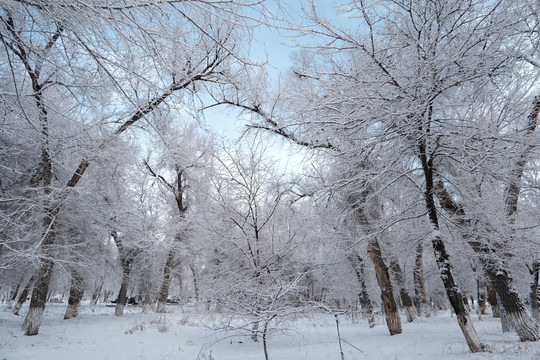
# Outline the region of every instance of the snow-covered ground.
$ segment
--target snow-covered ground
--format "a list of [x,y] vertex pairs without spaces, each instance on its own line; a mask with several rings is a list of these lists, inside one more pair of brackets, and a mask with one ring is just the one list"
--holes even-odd
[[[20,329],[26,310],[22,308],[20,317],[15,316],[9,311],[0,311],[0,360],[78,359],[151,360],[183,359],[196,360],[227,360],[264,359],[262,342],[254,343],[247,338],[210,330],[207,326],[216,315],[178,306],[168,306],[168,314],[144,313],[138,307],[127,307],[124,317],[114,317],[114,308],[101,305],[93,312],[86,306],[82,306],[79,317],[71,320],[62,320],[65,304],[48,305],[39,335],[31,337],[24,336]],[[488,359],[492,360],[515,359],[540,359],[540,343],[522,343],[514,333],[502,333],[499,321],[488,315],[479,320],[475,316],[475,325],[481,339],[491,347],[488,353],[470,354],[455,319],[445,312],[441,312],[436,316],[409,324],[403,319],[403,334],[390,337],[381,317],[377,326],[370,329],[364,319],[355,323],[346,315],[339,316],[341,336],[354,346],[343,343],[344,358],[348,360],[359,359],[441,360],[458,359]],[[294,360],[298,359],[321,360],[341,360],[334,316],[325,314],[313,314],[309,317],[299,318],[282,326],[283,330],[272,335],[267,343],[270,360]]]

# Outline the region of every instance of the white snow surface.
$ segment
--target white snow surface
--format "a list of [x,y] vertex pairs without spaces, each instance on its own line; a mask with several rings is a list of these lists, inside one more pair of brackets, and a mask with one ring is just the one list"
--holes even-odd
[[[60,304],[49,304],[38,336],[24,336],[21,327],[27,307],[21,309],[21,317],[15,316],[9,310],[0,312],[0,360],[78,359],[151,360],[183,359],[202,360],[229,360],[264,359],[262,342],[252,342],[248,336],[211,330],[207,325],[223,316],[184,306],[168,306],[168,314],[142,313],[140,308],[127,306],[124,317],[114,317],[114,308],[101,305],[93,312],[86,306],[82,305],[78,319],[62,320],[66,305]],[[426,319],[419,319],[409,324],[403,317],[403,335],[389,336],[382,316],[378,316],[378,325],[370,329],[365,319],[354,321],[347,315],[339,315],[341,336],[353,346],[343,343],[344,356],[346,360],[362,359],[437,360],[462,359],[488,359],[492,360],[515,359],[540,359],[540,342],[522,344],[515,333],[502,333],[499,320],[486,315],[480,320],[474,315],[474,324],[483,342],[491,348],[487,353],[470,353],[454,317],[445,311]],[[313,313],[290,321],[268,339],[268,351],[270,360],[293,360],[297,359],[326,360],[341,360],[335,320],[331,314]]]

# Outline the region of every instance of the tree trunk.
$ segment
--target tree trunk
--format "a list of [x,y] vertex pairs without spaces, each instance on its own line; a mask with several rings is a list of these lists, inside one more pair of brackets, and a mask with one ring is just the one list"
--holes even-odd
[[534,259],[532,266],[529,270],[532,276],[530,284],[530,291],[529,295],[531,306],[532,313],[534,318],[537,322],[540,321],[540,316],[538,298],[538,287],[540,267],[540,260]]
[[399,288],[399,292],[402,305],[405,309],[406,316],[408,322],[413,322],[415,315],[415,309],[407,288],[405,282],[404,274],[398,261],[393,255],[390,262],[390,268],[394,275],[394,279],[396,283]]
[[23,324],[23,329],[25,329],[25,335],[30,336],[37,335],[40,327],[47,298],[50,281],[54,267],[54,263],[50,260],[43,260],[37,273],[35,285],[31,297],[29,308]]
[[190,264],[189,267],[191,271],[193,279],[194,292],[195,297],[195,301],[198,303],[200,298],[198,285],[197,278],[193,264]]
[[540,340],[540,335],[537,325],[528,312],[521,299],[517,293],[513,284],[513,279],[504,262],[491,246],[487,245],[490,242],[482,239],[477,236],[478,231],[472,231],[479,225],[465,220],[465,212],[462,206],[456,203],[445,188],[443,183],[440,180],[437,186],[437,195],[441,204],[451,215],[455,216],[458,223],[463,230],[462,236],[479,256],[480,262],[489,280],[491,285],[498,295],[498,302],[501,307],[500,315],[502,321],[508,321],[508,324],[515,329],[521,341],[535,341]]
[[21,308],[26,301],[31,289],[33,288],[37,274],[37,272],[35,272],[28,281],[22,292],[20,294],[18,298],[17,302],[13,308],[13,314],[18,316]]
[[356,276],[360,286],[360,292],[358,296],[362,311],[363,317],[367,318],[370,327],[373,327],[375,324],[375,318],[373,312],[373,306],[370,298],[367,289],[365,281],[365,270],[364,261],[362,257],[357,254],[350,254],[348,258],[355,271]]
[[[6,309],[8,310],[12,310],[13,308],[13,304],[16,299],[20,288],[21,282],[18,282],[16,286],[16,287],[11,294],[11,295],[8,300],[8,303]],[[23,281],[22,278],[21,281]]]
[[485,283],[479,279],[477,279],[477,292],[478,310],[478,314],[481,315],[485,315],[486,307],[486,298],[485,287]]
[[430,316],[430,310],[429,305],[427,300],[424,277],[423,266],[423,253],[424,247],[423,240],[420,240],[416,248],[415,265],[413,270],[414,292],[414,303],[418,315],[428,317]]
[[164,273],[163,280],[158,300],[157,309],[156,311],[159,313],[166,313],[166,307],[169,289],[171,283],[172,277],[172,268],[175,254],[173,250],[171,249],[168,254],[167,260],[164,269]]
[[70,319],[78,316],[78,311],[80,303],[84,295],[84,282],[78,270],[74,270],[72,273],[72,279],[67,308],[64,316],[64,320]]
[[130,267],[131,263],[131,259],[122,259],[122,265],[121,263],[122,271],[122,280],[120,288],[117,299],[115,310],[115,316],[123,316],[124,311],[127,301],[127,290],[129,283]]
[[480,340],[467,311],[464,306],[460,292],[451,272],[451,266],[448,254],[441,236],[439,226],[437,209],[434,197],[433,168],[432,158],[428,158],[427,150],[425,140],[422,140],[419,146],[419,155],[422,165],[425,182],[425,188],[424,197],[429,220],[433,229],[432,238],[432,244],[436,262],[439,268],[440,276],[445,288],[448,298],[455,313],[460,327],[471,352],[481,352],[486,351],[486,347]]
[[458,323],[465,338],[471,352],[479,352],[486,351],[486,347],[480,340],[479,336],[478,336],[463,302],[462,297],[450,271],[449,257],[446,251],[444,244],[437,231],[435,231],[432,242],[436,260],[439,268],[441,278],[443,282],[447,295],[453,310],[456,315]]
[[496,292],[491,284],[486,284],[487,290],[487,299],[490,305],[492,312],[494,318],[500,318],[499,308],[497,300],[497,296]]
[[373,236],[368,245],[368,253],[374,265],[378,284],[381,290],[381,299],[383,306],[387,325],[390,335],[402,334],[402,328],[401,321],[396,303],[393,294],[393,290],[389,274],[388,268],[383,260],[380,246],[376,238]]
[[90,303],[90,307],[91,311],[95,311],[95,307],[100,297],[100,296],[104,282],[102,280],[99,285],[96,285],[94,290],[92,296]]

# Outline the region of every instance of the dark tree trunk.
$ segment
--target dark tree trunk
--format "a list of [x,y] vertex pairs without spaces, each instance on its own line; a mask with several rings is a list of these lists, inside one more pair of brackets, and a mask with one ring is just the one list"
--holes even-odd
[[115,316],[123,316],[124,310],[127,303],[127,290],[129,283],[129,279],[131,263],[131,259],[122,259],[122,265],[121,263],[122,271],[122,280],[120,288],[117,299],[115,310]]
[[378,284],[381,290],[381,299],[384,310],[387,325],[390,335],[402,334],[402,329],[401,320],[395,300],[393,296],[393,289],[389,274],[388,268],[384,262],[382,257],[382,253],[377,239],[373,237],[369,242],[368,247],[368,254],[374,265]]
[[76,269],[72,273],[72,279],[69,296],[68,303],[68,308],[67,308],[64,316],[64,320],[70,319],[78,316],[78,311],[80,303],[84,295],[84,281],[80,273]]
[[28,281],[25,286],[21,293],[19,294],[18,299],[16,303],[13,308],[13,314],[18,316],[21,308],[26,301],[28,297],[28,296],[33,288],[37,274],[37,272],[35,272]]
[[29,308],[23,324],[23,329],[25,329],[25,335],[30,336],[37,335],[40,327],[47,298],[50,281],[54,267],[54,263],[50,260],[43,260],[37,273],[34,289],[33,288]]
[[530,284],[530,291],[529,295],[533,316],[536,321],[540,321],[540,316],[538,298],[538,287],[540,267],[540,260],[534,260],[532,266],[529,270],[532,276]]
[[156,311],[159,313],[166,313],[166,307],[169,290],[172,278],[172,269],[175,255],[173,250],[170,250],[168,255],[164,269],[164,273],[163,280],[158,300],[157,309]]
[[478,310],[478,314],[481,315],[485,315],[486,307],[486,303],[485,282],[484,282],[479,279],[477,279],[477,292]]
[[367,318],[371,328],[375,325],[375,318],[373,312],[373,306],[367,290],[365,279],[365,268],[364,261],[362,257],[356,254],[350,254],[348,258],[355,271],[356,276],[360,286],[360,292],[358,296],[361,307],[363,317]]
[[[460,327],[471,352],[481,352],[486,351],[486,347],[481,341],[466,310],[458,287],[454,280],[451,270],[451,266],[448,254],[441,236],[439,225],[437,208],[435,202],[434,195],[434,180],[432,157],[428,158],[426,143],[423,139],[419,146],[419,155],[422,165],[424,175],[425,187],[424,197],[429,219],[433,229],[432,238],[432,244],[436,262],[439,268],[440,276],[445,288],[448,298],[457,318]],[[428,116],[431,117],[431,108]],[[429,127],[425,130],[429,132]]]
[[398,260],[393,256],[390,262],[390,267],[394,276],[395,282],[399,288],[401,303],[405,309],[406,316],[408,322],[413,322],[415,315],[415,310],[412,299],[406,286],[404,275]]
[[488,283],[486,284],[487,292],[487,299],[490,305],[492,312],[494,318],[500,318],[499,307],[497,300],[497,295],[495,289]]

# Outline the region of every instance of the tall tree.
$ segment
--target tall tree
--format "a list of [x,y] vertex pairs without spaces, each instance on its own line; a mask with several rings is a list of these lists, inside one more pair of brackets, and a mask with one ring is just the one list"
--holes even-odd
[[[190,95],[217,81],[227,81],[232,63],[242,61],[241,34],[248,34],[257,14],[262,14],[263,8],[250,2],[218,3],[211,1],[170,1],[154,3],[128,2],[116,5],[95,1],[86,4],[58,2],[5,1],[0,12],[0,35],[4,46],[2,55],[8,65],[19,122],[28,123],[40,150],[39,156],[34,156],[36,163],[32,179],[26,183],[25,189],[35,189],[32,199],[41,199],[40,230],[30,241],[30,249],[37,244],[39,263],[37,280],[24,326],[28,335],[36,335],[39,329],[55,258],[50,249],[56,242],[56,220],[73,187],[77,185],[96,155],[107,150],[118,136],[136,123],[151,121],[150,114],[158,108],[163,109],[173,103],[185,106]],[[61,146],[64,152],[72,151],[70,159],[60,166],[52,145]],[[97,133],[85,145],[85,130],[94,125]],[[52,120],[66,120],[72,126],[63,128]],[[72,147],[60,142],[65,137],[73,141]],[[253,10],[249,18],[242,15],[245,9]],[[74,129],[72,134],[62,134],[62,129]],[[73,166],[74,172],[63,171]],[[27,93],[32,102],[24,100]]]

